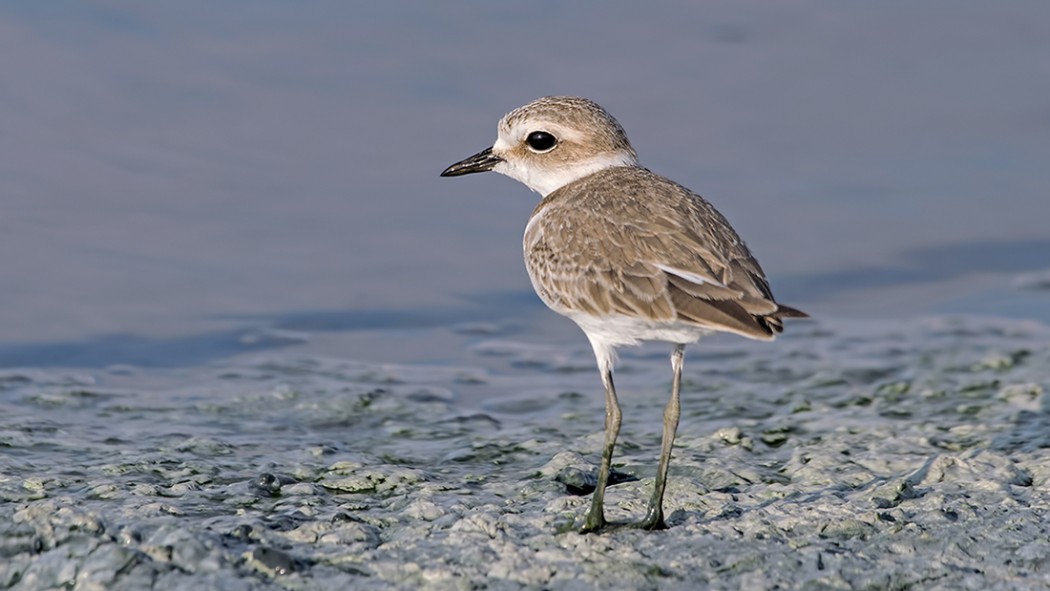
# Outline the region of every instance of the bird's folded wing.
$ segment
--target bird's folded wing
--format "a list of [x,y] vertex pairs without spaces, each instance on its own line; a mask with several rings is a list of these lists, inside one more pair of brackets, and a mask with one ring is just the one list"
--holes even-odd
[[[632,223],[620,226],[598,223],[604,232],[600,234],[564,230],[545,232],[543,220],[531,226],[525,237],[526,261],[540,296],[555,309],[601,316],[620,314],[666,322],[683,321],[714,330],[728,331],[752,338],[769,339],[782,328],[777,317],[778,305],[773,301],[759,267],[743,248],[746,258],[721,257],[692,231],[668,231],[668,226]],[[589,223],[576,227],[594,227]]]

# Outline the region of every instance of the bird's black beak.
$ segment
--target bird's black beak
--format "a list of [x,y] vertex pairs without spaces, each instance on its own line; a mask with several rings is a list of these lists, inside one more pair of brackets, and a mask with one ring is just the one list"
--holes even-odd
[[443,171],[440,176],[445,177],[458,176],[468,174],[488,171],[492,170],[494,166],[504,160],[492,153],[492,148],[488,148],[480,152],[450,166]]

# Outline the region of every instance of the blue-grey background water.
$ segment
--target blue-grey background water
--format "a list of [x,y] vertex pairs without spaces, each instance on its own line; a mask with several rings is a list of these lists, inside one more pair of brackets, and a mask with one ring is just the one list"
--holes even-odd
[[[714,587],[903,585],[999,588],[1046,584],[1050,567],[1045,429],[1050,288],[1050,6],[1040,2],[720,3],[377,3],[246,1],[141,3],[10,0],[0,5],[0,489],[4,526],[0,588],[155,588],[518,587],[599,587],[611,580],[674,587],[701,580]],[[600,442],[601,396],[585,339],[571,323],[545,310],[533,294],[521,262],[520,236],[537,196],[503,176],[438,179],[443,167],[490,145],[503,112],[548,94],[576,94],[597,100],[620,120],[646,166],[703,194],[729,218],[765,266],[778,298],[813,315],[771,346],[718,336],[687,351],[688,408],[675,458],[680,493],[669,533],[580,537],[559,525],[582,512],[586,498],[568,495],[553,473],[589,467]],[[651,479],[668,376],[662,347],[624,353],[625,471],[640,478],[621,517],[638,512]],[[1006,513],[985,515],[960,499],[995,489]],[[819,524],[850,524],[837,533],[786,525],[767,511]],[[869,456],[860,474],[832,466],[841,455]],[[947,466],[967,466],[956,491],[946,487]],[[929,539],[964,539],[973,548],[930,546]],[[813,499],[799,510],[774,503],[800,495]],[[991,535],[1024,520],[1015,538]]]

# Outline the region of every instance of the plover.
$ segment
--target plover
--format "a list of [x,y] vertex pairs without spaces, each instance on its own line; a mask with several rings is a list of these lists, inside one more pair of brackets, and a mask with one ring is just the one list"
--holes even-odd
[[783,329],[782,318],[807,315],[775,301],[761,267],[726,219],[699,195],[638,165],[637,156],[620,124],[596,102],[576,97],[544,97],[512,111],[500,120],[495,145],[444,169],[441,177],[491,171],[507,175],[543,195],[524,230],[524,260],[535,291],[549,308],[573,320],[585,333],[593,349],[605,391],[605,437],[597,484],[582,530],[589,533],[605,528],[603,501],[621,418],[613,377],[616,347],[660,340],[673,344],[671,398],[664,411],[662,445],[654,488],[644,519],[636,525],[646,529],[664,529],[663,499],[672,447],[680,415],[680,387],[685,345],[696,342],[703,335],[722,330],[753,339],[770,340]]

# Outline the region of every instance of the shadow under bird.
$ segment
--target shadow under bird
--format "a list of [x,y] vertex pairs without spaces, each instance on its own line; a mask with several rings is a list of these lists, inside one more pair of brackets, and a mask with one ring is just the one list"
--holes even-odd
[[699,195],[642,167],[620,124],[596,102],[576,97],[543,97],[508,113],[500,120],[495,145],[446,168],[441,177],[493,171],[518,180],[542,196],[524,231],[524,253],[527,270],[537,294],[549,308],[575,321],[591,342],[605,391],[605,438],[597,485],[581,531],[594,532],[607,527],[602,505],[622,416],[612,378],[616,347],[660,340],[674,345],[671,360],[673,375],[671,398],[664,411],[661,452],[654,489],[641,528],[664,529],[663,499],[673,442],[680,417],[680,386],[685,346],[712,332],[731,332],[751,339],[770,340],[783,330],[782,318],[807,316],[804,312],[776,303],[761,267],[726,219]]

